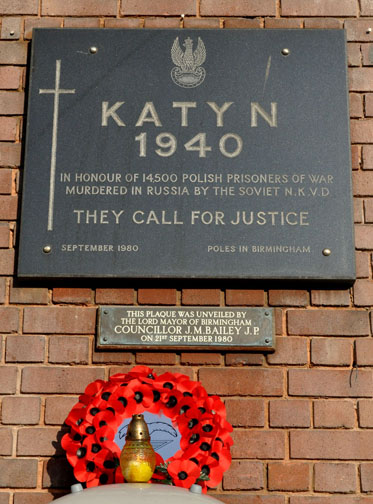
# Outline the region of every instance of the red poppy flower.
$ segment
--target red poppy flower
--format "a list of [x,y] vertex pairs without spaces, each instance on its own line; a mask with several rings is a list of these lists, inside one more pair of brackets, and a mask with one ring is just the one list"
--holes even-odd
[[181,459],[172,461],[168,466],[168,472],[172,479],[174,484],[181,487],[188,488],[196,481],[200,474],[199,466],[188,460]]

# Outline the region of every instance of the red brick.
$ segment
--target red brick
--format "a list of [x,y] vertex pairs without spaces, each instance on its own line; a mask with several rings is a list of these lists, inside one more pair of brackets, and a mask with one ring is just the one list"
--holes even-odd
[[68,394],[82,393],[87,385],[92,381],[99,379],[104,379],[105,371],[103,368],[61,367],[25,367],[22,371],[22,377],[21,392],[26,393],[70,393]]
[[25,65],[27,61],[27,43],[18,41],[11,41],[13,42],[5,41],[0,41],[0,64],[11,65]]
[[5,89],[14,90],[18,89],[21,83],[23,74],[23,70],[21,67],[9,66],[0,67],[0,89]]
[[16,392],[17,380],[17,367],[13,366],[8,366],[0,365],[0,394],[13,394]]
[[226,298],[226,306],[263,306],[265,302],[265,294],[264,290],[251,290],[227,289],[225,294]]
[[180,19],[182,18],[178,17],[172,18],[170,17],[154,17],[150,18],[145,18],[144,25],[145,28],[161,28],[165,29],[172,28],[179,28],[181,23]]
[[51,333],[66,334],[95,334],[96,308],[70,307],[24,307],[24,324],[23,329],[25,333],[43,333],[47,334]]
[[[5,250],[0,250],[0,275],[12,275],[14,272],[14,250],[12,249],[3,249]],[[1,330],[2,322],[0,318],[0,332]]]
[[60,431],[60,427],[22,428],[18,430],[17,449],[17,456],[44,456],[61,455],[63,452],[62,448],[57,440],[57,436]]
[[227,419],[234,427],[264,427],[265,423],[265,405],[263,399],[231,399],[229,398],[225,400],[225,404],[227,413]]
[[352,168],[355,170],[359,169],[361,165],[361,158],[360,154],[361,150],[361,146],[356,145],[352,145],[351,148],[351,154]]
[[282,5],[282,15],[285,16],[342,16],[356,16],[358,12],[358,6],[356,0],[324,0],[321,2],[318,0],[282,0],[281,7]]
[[268,464],[268,490],[295,491],[307,491],[310,487],[310,464],[306,463],[293,463],[272,462]]
[[67,28],[100,28],[100,19],[90,18],[65,18],[64,21],[64,27]]
[[80,364],[87,364],[89,360],[89,337],[61,336],[51,336],[49,343],[49,362],[53,363]]
[[285,504],[285,496],[275,495],[265,495],[254,493],[256,494],[242,492],[229,494],[227,491],[223,494],[217,494],[211,493],[211,497],[212,496],[223,502],[227,504]]
[[283,391],[283,375],[282,370],[257,368],[255,369],[244,369],[230,368],[226,369],[214,368],[202,368],[199,372],[199,378],[209,394],[230,395],[253,395],[276,396],[282,395]]
[[275,430],[268,431],[262,430],[257,430],[253,429],[247,430],[236,429],[233,434],[234,444],[231,450],[232,456],[234,458],[268,459],[283,459],[285,456],[285,431]]
[[372,38],[372,33],[367,30],[373,26],[371,20],[355,19],[351,19],[349,20],[345,20],[345,28],[347,36],[347,40],[350,41],[371,42]]
[[72,303],[87,304],[92,303],[92,290],[87,288],[53,288],[53,303]]
[[354,302],[356,306],[369,306],[373,304],[373,280],[363,279],[355,282],[353,290],[354,294]]
[[0,114],[5,115],[22,115],[24,110],[24,93],[16,91],[0,91]]
[[[4,278],[0,278],[0,304],[1,304],[5,303],[6,289],[6,279]],[[0,238],[1,236],[1,227],[0,229]]]
[[369,66],[373,65],[373,44],[362,44],[361,46],[361,50],[363,62],[363,66]]
[[31,336],[15,335],[13,336],[8,336],[6,342],[6,362],[43,362],[45,357],[45,336]]
[[4,40],[18,40],[21,38],[22,24],[22,17],[3,17],[2,21],[0,38]]
[[269,304],[273,306],[307,306],[309,302],[308,292],[303,290],[269,290]]
[[318,493],[317,496],[295,496],[290,498],[290,504],[373,504],[373,502],[371,502],[365,497],[356,497],[356,495],[347,495],[339,494],[335,495],[321,496]]
[[131,364],[133,361],[133,357],[132,353],[119,351],[119,352],[95,351],[93,352],[92,363],[103,363],[107,364],[108,363]]
[[34,459],[15,459],[5,458],[0,460],[0,488],[35,488],[37,483],[37,479],[38,461]]
[[310,403],[306,400],[272,400],[269,404],[269,423],[270,427],[285,427],[289,428],[298,427],[310,427],[311,424],[310,419]]
[[172,0],[157,0],[156,2],[153,0],[122,0],[120,10],[121,15],[156,15],[164,16],[175,15],[177,16],[182,14],[189,15],[196,15],[196,9],[195,0],[179,0],[175,2]]
[[314,402],[314,427],[319,428],[353,428],[355,424],[355,408],[352,401],[344,400],[329,400],[318,400]]
[[143,364],[170,365],[174,365],[177,363],[176,358],[176,354],[168,352],[162,352],[158,353],[154,352],[136,352],[136,364]]
[[373,93],[370,93],[365,95],[365,115],[368,116],[372,117],[373,115]]
[[10,169],[1,169],[0,172],[0,194],[11,194],[12,188],[12,170]]
[[126,29],[141,28],[143,25],[143,20],[139,18],[124,18],[118,19],[108,18],[110,19],[105,19],[105,28],[128,28]]
[[41,401],[40,397],[28,397],[15,396],[11,397],[4,397],[2,401],[2,424],[15,424],[34,425],[39,423],[40,417]]
[[373,78],[373,68],[369,68],[363,67],[365,68],[349,68],[349,82],[351,91],[373,91],[373,86],[372,82]]
[[100,288],[96,288],[96,304],[113,304],[113,305],[117,304],[130,305],[134,304],[134,289],[120,289]]
[[18,327],[19,315],[19,309],[14,307],[0,307],[0,333],[9,333],[17,331]]
[[361,15],[364,16],[373,16],[373,6],[371,2],[371,0],[361,0]]
[[304,21],[304,27],[308,29],[343,29],[343,23],[340,19],[334,18],[306,18]]
[[364,169],[373,169],[373,145],[364,145],[362,150],[363,166]]
[[188,28],[192,29],[194,28],[209,29],[213,28],[214,29],[218,29],[220,26],[220,20],[216,18],[185,18],[184,21],[184,28]]
[[0,492],[0,504],[9,504],[10,498],[10,494],[6,492]]
[[229,469],[224,476],[223,485],[224,490],[260,490],[264,488],[264,470],[263,463],[259,462],[254,462],[246,460],[233,460]]
[[206,305],[211,306],[215,305],[220,306],[220,297],[221,291],[217,289],[183,289],[182,294],[182,305]]
[[320,492],[355,492],[357,488],[356,486],[357,482],[357,468],[354,464],[328,463],[316,463],[314,467],[314,490]]
[[78,401],[78,397],[70,397],[57,396],[53,397],[47,397],[45,403],[45,424],[62,425],[69,413],[72,408]]
[[62,2],[59,0],[43,0],[41,12],[42,16],[117,16],[117,0],[87,0],[83,2],[78,2],[75,0],[65,0]]
[[317,306],[350,306],[350,294],[349,290],[312,290],[311,295],[312,305]]
[[317,310],[288,310],[288,328],[289,334],[310,335],[351,336],[355,335],[359,336],[370,335],[368,314],[364,311],[336,309],[331,310],[323,309]]
[[361,488],[363,492],[372,492],[373,490],[373,464],[367,463],[363,463],[365,464],[361,464],[360,468]]
[[141,304],[167,305],[175,305],[177,298],[177,293],[176,289],[139,289],[138,294],[138,303]]
[[308,360],[308,355],[307,342],[306,338],[288,337],[277,337],[275,345],[276,349],[274,353],[267,355],[268,364],[276,364],[299,365],[307,364]]
[[373,392],[372,385],[372,372],[367,370],[359,370],[359,375],[357,380],[351,378],[350,370],[316,369],[295,369],[289,370],[289,395],[303,396],[338,397],[372,397]]
[[347,46],[347,53],[348,65],[349,67],[353,67],[360,66],[361,64],[361,59],[360,44],[358,43],[354,43],[350,42]]
[[354,119],[350,122],[351,128],[351,143],[373,143],[373,119],[358,120]]
[[203,352],[185,353],[181,352],[180,362],[181,364],[200,365],[220,365],[222,362],[222,355],[217,353],[207,353]]
[[0,220],[15,220],[17,217],[17,213],[18,197],[16,196],[0,196]]
[[373,249],[373,225],[355,225],[355,242],[356,248],[364,250],[366,249],[371,250]]
[[25,18],[24,39],[32,39],[32,30],[35,28],[59,28],[62,26],[63,18]]
[[259,2],[255,0],[200,0],[200,12],[201,16],[276,16],[276,0],[262,0]]
[[49,493],[33,492],[18,492],[14,494],[14,504],[48,504],[54,499],[53,495]]
[[9,428],[0,428],[0,455],[3,456],[8,456],[12,454],[13,437],[12,430]]
[[13,286],[10,290],[10,303],[15,304],[48,304],[48,288],[24,288],[26,287],[19,288],[15,288]]
[[370,272],[370,254],[363,252],[356,252],[355,256],[356,258],[356,272],[357,278],[366,278],[369,276]]
[[350,366],[352,361],[352,341],[347,339],[337,338],[329,339],[331,338],[313,338],[311,342],[311,363],[315,365],[334,366]]
[[359,427],[365,428],[369,428],[373,427],[373,405],[371,400],[360,400],[358,404],[359,420]]
[[234,366],[255,365],[262,365],[264,362],[264,355],[261,353],[227,353],[225,361],[227,366]]
[[373,339],[369,338],[370,339],[362,339],[360,338],[356,340],[356,362],[358,366],[373,366]]
[[359,223],[360,225],[363,221],[364,219],[364,215],[363,205],[364,201],[360,198],[359,199],[355,198],[354,197],[353,203],[354,219],[354,223]]
[[32,14],[36,15],[38,12],[38,0],[1,0],[0,5],[0,15],[21,15]]
[[295,430],[290,432],[290,456],[295,459],[320,459],[343,460],[373,460],[373,431],[334,430],[326,429],[328,430]]
[[[0,140],[12,141],[16,140],[18,121],[17,117],[0,117]],[[0,47],[0,60],[1,58],[1,45]]]
[[21,144],[17,144],[5,143],[0,142],[0,166],[20,166],[21,150]]
[[279,29],[289,29],[302,28],[303,26],[303,20],[301,19],[292,18],[288,19],[284,18],[266,18],[265,21],[265,28],[267,28],[272,29],[270,28]]
[[237,28],[241,28],[245,29],[252,28],[260,28],[261,26],[261,21],[259,18],[255,19],[239,18],[234,17],[236,18],[228,18],[224,20],[224,27],[228,29]]
[[[350,117],[358,118],[363,117],[363,99],[362,95],[355,93],[350,93],[349,96],[349,103]],[[352,68],[350,71],[353,70]]]
[[[45,462],[44,461],[43,470],[42,482],[43,488],[49,488],[47,489],[56,488],[69,488],[73,484],[77,482],[73,474],[73,470],[71,466],[65,457],[61,458],[52,458]],[[29,504],[28,502],[25,504]]]

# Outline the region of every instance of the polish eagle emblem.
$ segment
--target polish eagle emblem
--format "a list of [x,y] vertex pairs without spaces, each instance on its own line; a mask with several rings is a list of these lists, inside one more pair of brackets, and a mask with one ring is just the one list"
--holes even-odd
[[180,46],[179,37],[174,40],[171,50],[172,61],[176,66],[171,69],[171,77],[173,82],[179,86],[186,88],[193,88],[199,86],[204,81],[206,73],[205,69],[202,66],[206,58],[206,51],[205,46],[201,38],[199,36],[198,39],[197,47],[193,52],[193,40],[189,37],[184,40],[183,46],[186,48],[184,52]]

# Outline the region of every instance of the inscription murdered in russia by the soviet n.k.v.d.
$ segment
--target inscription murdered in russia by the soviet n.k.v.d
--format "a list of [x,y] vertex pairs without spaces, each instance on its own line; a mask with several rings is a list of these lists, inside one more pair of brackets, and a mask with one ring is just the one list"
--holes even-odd
[[35,30],[33,39],[18,274],[22,277],[238,278],[335,280],[351,282],[354,278],[349,136],[344,32],[332,30],[52,30]]

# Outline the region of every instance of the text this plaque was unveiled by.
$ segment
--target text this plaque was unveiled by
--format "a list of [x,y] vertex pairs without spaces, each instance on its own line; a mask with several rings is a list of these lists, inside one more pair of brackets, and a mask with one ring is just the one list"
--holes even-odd
[[275,342],[273,308],[210,308],[205,307],[181,308],[175,307],[125,306],[117,307],[105,306],[99,308],[97,344],[98,348],[140,348],[191,349],[207,349],[216,348],[221,350],[227,348],[258,350],[274,350]]
[[343,30],[162,30],[36,29],[33,36],[26,138],[18,276],[26,278],[67,277],[273,279],[329,281],[351,283],[355,278],[345,40]]

